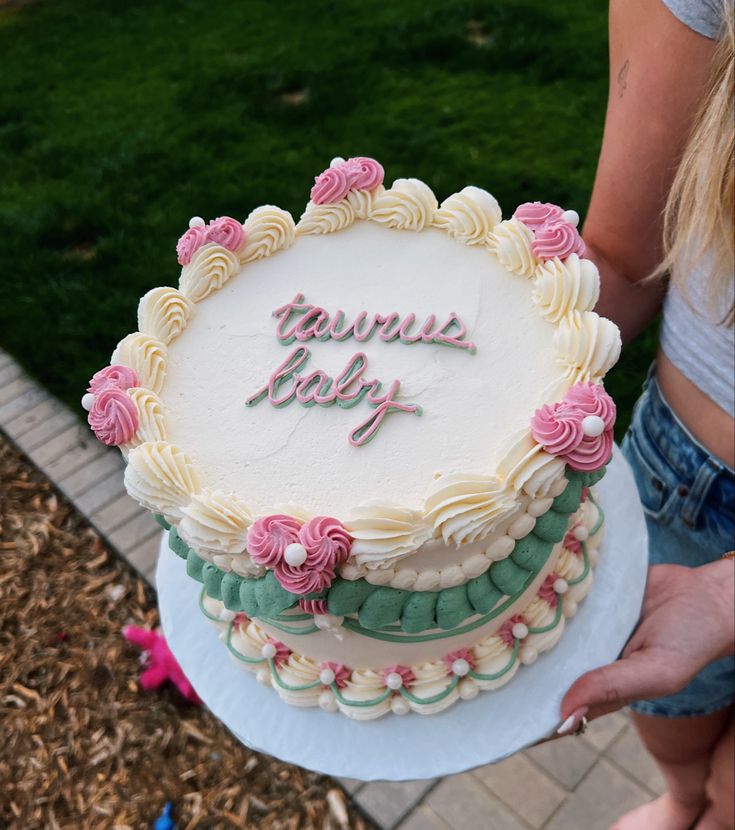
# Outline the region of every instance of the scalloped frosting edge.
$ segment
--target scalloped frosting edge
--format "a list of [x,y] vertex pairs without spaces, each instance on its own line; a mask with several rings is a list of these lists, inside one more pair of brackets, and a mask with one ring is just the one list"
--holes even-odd
[[[334,204],[310,204],[297,225],[288,212],[269,204],[253,210],[243,225],[243,242],[233,251],[209,240],[200,246],[183,267],[179,289],[162,287],[146,293],[139,308],[139,331],[122,338],[110,361],[136,370],[141,391],[158,396],[165,382],[167,346],[184,331],[198,304],[249,263],[290,246],[300,234],[332,232],[363,218],[394,228],[416,230],[432,227],[441,229],[462,243],[487,247],[510,272],[534,280],[533,298],[541,314],[558,326],[554,340],[561,372],[558,384],[567,387],[578,381],[599,381],[620,356],[620,337],[616,325],[589,310],[599,292],[599,276],[593,263],[573,253],[563,260],[554,258],[541,262],[533,253],[533,230],[517,218],[503,221],[497,201],[486,191],[469,185],[438,204],[429,186],[417,179],[397,179],[389,190],[381,184],[371,190],[352,189]],[[452,500],[442,510],[435,493],[447,483],[440,481],[430,494],[436,506],[422,512],[411,534],[422,544],[426,537],[428,515],[432,515],[430,539],[439,536],[458,546],[471,539],[483,538],[517,511],[520,493],[540,499],[563,473],[553,466],[558,460],[533,447],[515,466],[508,461],[518,455],[514,446],[497,469],[512,468],[509,476],[488,477],[477,492],[477,476],[454,477],[451,486],[467,489],[472,499],[481,499],[485,520],[478,522],[472,501],[465,503],[465,513],[474,515],[470,524],[462,521],[458,501]],[[119,447],[125,456],[149,443],[166,442],[165,416],[151,418],[151,399],[129,393],[138,407],[137,428],[131,439]],[[151,486],[141,504],[154,512],[164,514],[175,523],[180,522],[179,507],[159,487]],[[232,556],[232,539],[220,543],[214,535],[198,542],[204,554]],[[240,563],[240,570],[253,574],[259,569],[247,559]],[[194,217],[189,227],[204,225],[204,220]],[[403,551],[406,539],[398,538],[395,545]],[[521,436],[521,442],[530,440],[530,429]],[[396,551],[386,550],[386,562]],[[376,532],[383,518],[377,517]]]
[[403,715],[411,711],[427,715],[443,711],[461,699],[473,699],[479,692],[494,690],[509,682],[521,666],[532,664],[540,654],[551,649],[562,636],[566,620],[573,617],[590,588],[601,533],[581,543],[582,558],[562,547],[547,577],[535,596],[522,612],[507,619],[496,632],[483,638],[473,646],[450,652],[441,659],[423,662],[412,666],[391,666],[381,669],[350,668],[339,664],[319,662],[292,651],[271,636],[255,621],[229,612],[222,602],[203,594],[201,606],[206,618],[217,627],[232,659],[242,668],[255,673],[258,682],[272,687],[284,702],[301,707],[316,706],[330,712],[339,712],[355,720],[373,720],[389,713]]

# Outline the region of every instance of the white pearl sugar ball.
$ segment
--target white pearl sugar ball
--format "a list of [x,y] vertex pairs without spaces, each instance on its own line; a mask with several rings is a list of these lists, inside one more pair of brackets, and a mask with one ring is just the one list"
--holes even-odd
[[335,680],[335,676],[334,671],[328,668],[323,668],[320,673],[320,681],[323,685],[328,686],[332,684]]
[[406,715],[410,710],[410,705],[402,696],[397,696],[391,699],[391,709],[394,714],[399,715]]
[[452,672],[459,677],[463,677],[468,674],[470,670],[470,666],[467,660],[460,658],[453,661],[452,666]]
[[562,578],[557,578],[554,583],[553,586],[554,591],[558,594],[565,594],[568,590],[569,586],[566,580]]
[[401,688],[403,684],[403,680],[400,674],[396,672],[391,672],[386,676],[385,681],[387,687],[393,690],[397,690]]
[[476,697],[479,692],[479,687],[473,678],[466,677],[460,681],[458,688],[459,696],[464,700],[470,700]]
[[256,680],[261,684],[267,686],[271,685],[271,678],[270,671],[266,668],[259,668],[256,673]]
[[521,622],[518,622],[513,625],[512,629],[512,633],[513,637],[520,640],[524,639],[528,636],[529,632],[527,625]]
[[87,411],[91,410],[94,404],[95,400],[95,396],[91,393],[86,393],[81,400],[81,404],[83,408]]
[[202,217],[198,216],[190,217],[189,224],[189,228],[201,227],[205,225],[205,221]]
[[307,553],[305,547],[301,544],[296,542],[288,545],[285,549],[284,554],[284,558],[287,564],[291,566],[296,567],[303,565],[307,558]]
[[586,541],[589,537],[589,532],[587,528],[583,525],[579,525],[573,529],[573,533],[574,537],[579,541]]
[[319,696],[318,701],[320,708],[331,713],[337,711],[338,707],[337,701],[333,693],[328,690],[324,690]]
[[582,421],[582,430],[585,436],[592,437],[599,437],[605,430],[605,424],[603,419],[597,415],[587,415]]
[[334,157],[330,162],[330,168],[333,168],[338,166],[344,163],[345,159],[341,157]]
[[223,608],[219,613],[219,619],[224,622],[232,622],[235,618],[235,612],[225,608]]
[[562,219],[567,222],[577,227],[579,223],[580,219],[579,214],[574,210],[565,210],[562,214]]
[[273,659],[276,655],[276,648],[274,644],[268,642],[263,645],[261,649],[261,654],[263,658],[268,659]]
[[572,618],[576,614],[578,609],[578,605],[576,601],[572,600],[566,600],[564,604],[563,613],[566,618]]

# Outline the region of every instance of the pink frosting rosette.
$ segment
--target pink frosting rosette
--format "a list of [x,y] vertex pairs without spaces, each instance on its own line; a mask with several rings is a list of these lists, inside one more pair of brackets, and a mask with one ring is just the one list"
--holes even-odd
[[127,443],[134,435],[138,427],[138,418],[137,407],[125,391],[114,386],[107,386],[96,392],[93,405],[88,415],[88,422],[98,439],[103,443],[110,446],[117,446]]
[[410,667],[396,664],[382,669],[381,676],[385,683],[390,674],[396,674],[400,676],[402,680],[402,687],[410,687],[416,680],[416,676]]
[[534,230],[534,239],[531,246],[533,255],[538,259],[543,261],[555,258],[564,259],[573,253],[583,256],[586,249],[585,244],[574,225],[563,220],[556,220],[544,224]]
[[343,664],[329,661],[319,663],[320,670],[328,669],[334,673],[334,682],[339,689],[345,688],[351,676],[351,670]]
[[[295,518],[281,514],[258,518],[251,526],[248,532],[247,549],[253,561],[271,569],[281,586],[291,593],[303,595],[319,592],[330,586],[336,574],[335,568],[348,558],[353,539],[337,519],[323,516],[316,517],[301,525]],[[288,546],[297,543],[303,546],[305,557],[301,564],[291,564],[285,560]],[[327,613],[325,600],[300,600],[301,607],[308,613]]]
[[558,595],[555,590],[554,586],[559,576],[554,573],[550,573],[545,579],[538,591],[538,596],[547,603],[550,607],[555,608],[558,603]]
[[314,615],[324,615],[329,613],[326,599],[300,599],[298,603],[299,607],[306,613]]
[[[588,383],[578,383],[569,389],[562,402],[544,406],[535,412],[531,422],[531,435],[550,454],[563,458],[572,469],[579,471],[591,471],[599,469],[608,461],[612,452],[613,438],[613,428],[616,416],[615,404],[600,384]],[[601,418],[603,430],[598,436],[585,434],[587,417]]]
[[231,217],[223,216],[215,219],[210,222],[206,229],[206,241],[218,244],[232,252],[236,252],[241,248],[245,241],[245,234],[244,229],[241,223]]
[[317,205],[326,204],[332,204],[341,201],[347,194],[351,186],[344,163],[333,167],[328,168],[315,178],[315,183],[311,190],[310,196],[312,201]]
[[384,170],[381,164],[374,159],[367,157],[354,157],[347,160],[344,164],[344,168],[348,178],[351,188],[367,190],[374,190],[382,184],[384,179]]
[[517,614],[508,619],[497,631],[497,635],[508,648],[513,648],[515,643],[515,639],[512,629],[518,623],[528,625],[527,619],[521,614]]
[[553,455],[564,457],[578,446],[583,437],[581,419],[572,411],[566,410],[563,404],[545,405],[535,412],[531,422],[531,432],[534,440],[542,446],[545,451]]
[[544,203],[536,201],[524,203],[517,208],[513,215],[514,218],[520,221],[533,231],[545,224],[552,221],[561,219],[563,214],[562,208],[556,205],[549,203]]
[[564,404],[577,410],[584,416],[594,415],[603,419],[606,431],[614,426],[616,418],[616,406],[613,400],[601,384],[580,382],[570,388],[564,398]]
[[448,653],[442,660],[451,672],[454,663],[458,660],[462,660],[466,661],[471,669],[475,669],[475,658],[473,652],[467,648],[461,648]]
[[121,390],[125,390],[139,385],[137,375],[133,369],[123,365],[114,364],[105,367],[94,374],[89,383],[87,391],[95,395],[106,388],[112,387]]
[[301,595],[318,592],[330,586],[336,574],[333,568],[323,564],[315,565],[308,560],[302,565],[296,566],[290,565],[284,561],[275,566],[274,571],[275,577],[283,588],[291,593]]
[[194,254],[207,240],[207,229],[203,226],[196,226],[188,229],[179,239],[176,248],[178,263],[183,266],[189,264]]
[[299,537],[307,552],[307,562],[312,561],[316,565],[322,565],[333,568],[347,560],[353,540],[340,521],[334,518],[323,516],[319,516],[311,519],[301,527]]
[[611,429],[607,429],[598,437],[584,436],[579,445],[565,455],[565,459],[570,467],[578,471],[593,471],[598,469],[608,462],[612,453],[613,439],[613,433]]
[[298,542],[300,525],[295,518],[281,514],[275,514],[256,519],[248,530],[247,543],[247,551],[253,561],[268,568],[273,568],[282,561],[286,547],[290,544]]

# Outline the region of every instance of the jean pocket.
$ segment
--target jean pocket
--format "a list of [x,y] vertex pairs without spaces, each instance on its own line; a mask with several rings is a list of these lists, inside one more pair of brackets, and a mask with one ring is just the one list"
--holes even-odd
[[661,522],[671,510],[673,503],[676,499],[678,482],[675,473],[668,467],[659,454],[646,437],[641,438],[634,426],[626,435],[622,447],[623,452],[632,467],[641,502],[646,516]]

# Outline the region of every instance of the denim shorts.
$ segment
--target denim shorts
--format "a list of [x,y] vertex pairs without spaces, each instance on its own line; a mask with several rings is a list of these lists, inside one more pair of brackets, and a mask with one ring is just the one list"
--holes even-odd
[[[649,536],[649,564],[673,564],[699,566],[716,560],[735,547],[735,472],[713,456],[688,432],[663,397],[652,368],[642,394],[635,407],[631,426],[622,444],[622,450],[632,467],[645,513]],[[731,705],[735,700],[735,657],[731,656],[712,663],[703,670],[681,691],[673,695],[633,704],[632,708],[641,714],[668,717],[689,717],[706,715]]]

